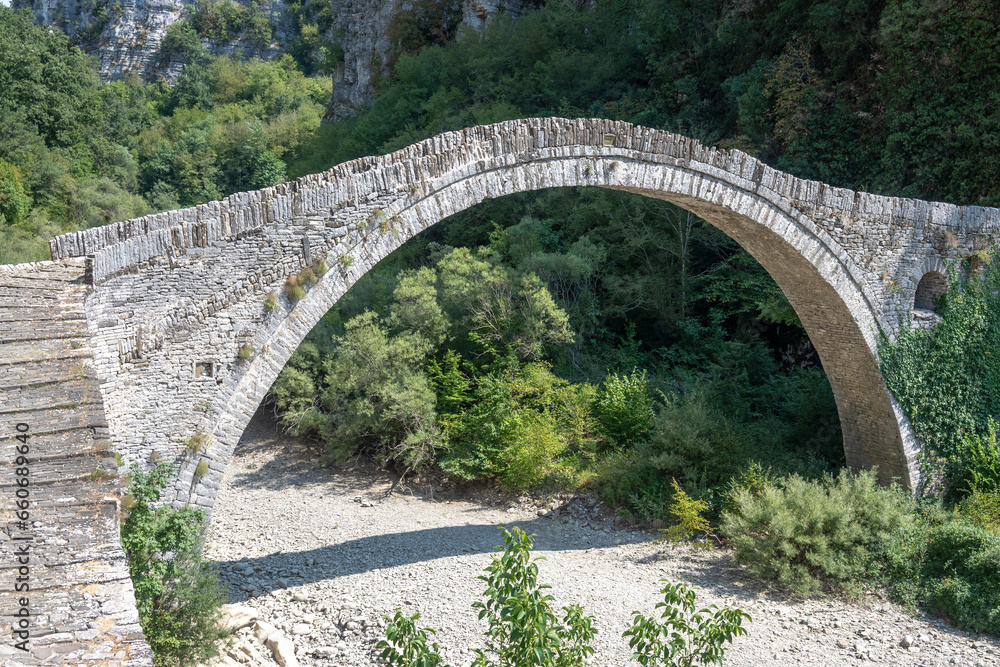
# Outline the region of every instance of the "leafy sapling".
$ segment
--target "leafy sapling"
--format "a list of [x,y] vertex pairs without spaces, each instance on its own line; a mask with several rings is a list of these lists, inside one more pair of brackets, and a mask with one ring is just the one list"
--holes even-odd
[[698,610],[695,603],[697,587],[692,587],[682,581],[675,583],[663,579],[664,602],[656,604],[656,609],[663,609],[660,622],[633,611],[633,626],[622,635],[629,638],[629,646],[633,651],[631,658],[644,667],[689,667],[695,665],[722,664],[728,647],[736,637],[748,634],[742,623],[753,621],[748,614],[737,608],[718,608],[715,604]]

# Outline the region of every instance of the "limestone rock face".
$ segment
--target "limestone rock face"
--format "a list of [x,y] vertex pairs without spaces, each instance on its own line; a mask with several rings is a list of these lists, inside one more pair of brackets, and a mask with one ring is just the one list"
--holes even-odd
[[[341,36],[339,41],[344,53],[344,59],[333,74],[333,93],[325,120],[334,120],[353,115],[359,106],[372,100],[374,82],[387,72],[386,65],[390,55],[389,27],[397,11],[410,9],[414,3],[410,0],[332,0],[335,19],[334,33]],[[463,24],[480,31],[490,20],[502,12],[515,16],[521,13],[527,3],[522,0],[463,0],[461,4]]]
[[[36,24],[58,27],[69,35],[87,52],[98,57],[100,75],[103,80],[119,80],[133,71],[146,81],[160,79],[175,80],[185,63],[161,58],[160,48],[170,25],[183,18],[194,7],[191,1],[179,0],[13,0],[12,7],[29,9],[34,13]],[[289,37],[290,27],[285,17],[285,3],[281,0],[264,0],[259,4],[274,26],[276,39],[272,44],[259,44],[253,41],[237,41],[216,43],[203,40],[203,47],[215,54],[234,54],[246,57],[273,58],[283,53],[282,39]],[[236,0],[238,4],[249,4],[249,0]]]
[[[13,7],[31,9],[38,24],[58,27],[75,39],[84,50],[99,57],[101,79],[118,81],[133,71],[146,81],[161,79],[174,81],[185,63],[161,57],[161,46],[170,25],[190,14],[194,4],[192,0],[13,0]],[[390,53],[389,30],[393,18],[398,12],[413,9],[414,0],[331,0],[335,24],[329,37],[339,42],[345,56],[333,74],[333,92],[325,120],[352,116],[361,105],[372,100],[374,82],[386,73]],[[287,0],[260,0],[259,5],[274,27],[274,42],[262,45],[250,39],[216,42],[203,40],[202,46],[216,55],[235,55],[242,58],[272,59],[279,56],[296,40],[287,11]],[[478,31],[502,12],[516,17],[530,4],[540,4],[539,0],[461,0],[462,24]],[[249,5],[251,0],[233,0],[238,4]]]

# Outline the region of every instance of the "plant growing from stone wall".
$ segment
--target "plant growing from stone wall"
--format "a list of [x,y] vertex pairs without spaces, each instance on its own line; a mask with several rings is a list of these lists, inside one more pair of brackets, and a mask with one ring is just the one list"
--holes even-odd
[[294,303],[304,298],[306,292],[306,288],[317,283],[318,279],[317,275],[311,267],[305,267],[296,274],[289,276],[284,287],[284,294]]
[[283,289],[285,296],[293,303],[300,301],[305,295],[305,289],[298,281],[298,277],[294,275],[288,278]]
[[279,304],[278,295],[273,291],[268,294],[265,300],[264,305],[265,311],[269,313],[273,313],[279,309]]
[[196,454],[204,452],[210,444],[211,438],[205,434],[201,429],[183,441],[186,450]]
[[239,349],[237,355],[239,360],[246,360],[251,358],[254,354],[254,349],[251,345],[247,344],[243,344]]

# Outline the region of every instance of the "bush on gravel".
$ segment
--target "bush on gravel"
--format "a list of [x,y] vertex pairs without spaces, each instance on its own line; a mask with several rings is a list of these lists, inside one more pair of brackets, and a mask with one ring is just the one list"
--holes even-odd
[[799,594],[808,595],[826,588],[840,589],[859,583],[871,574],[876,558],[891,535],[913,521],[913,500],[897,487],[881,488],[873,471],[864,471],[856,475],[845,471],[835,478],[829,475],[818,481],[806,480],[794,474],[755,491],[737,488],[731,495],[732,507],[722,514],[722,531],[732,539],[737,562],[746,565],[755,576],[773,580]]
[[[586,616],[579,605],[564,606],[561,620],[551,607],[553,596],[542,593],[549,585],[538,583],[538,558],[530,558],[533,536],[516,527],[511,531],[502,528],[505,544],[502,555],[496,556],[480,578],[486,583],[485,600],[472,605],[479,610],[479,618],[487,621],[486,650],[476,649],[475,667],[579,667],[595,652],[590,644],[596,634],[592,616]],[[663,579],[665,600],[656,606],[663,609],[662,623],[634,611],[634,625],[622,635],[631,638],[632,658],[645,667],[721,664],[727,649],[725,645],[746,632],[741,623],[751,617],[738,609],[712,607],[695,611],[695,589],[682,582],[672,584]],[[416,626],[419,615],[405,616],[398,609],[393,617],[387,616],[386,638],[375,646],[390,667],[445,667],[437,643],[427,643],[434,630]]]
[[892,536],[885,550],[883,581],[894,598],[910,606],[921,605],[931,612],[944,617],[962,629],[1000,634],[1000,547],[1000,534],[972,524],[964,514],[947,509],[941,503],[926,503],[917,514],[917,520]]
[[662,578],[664,601],[655,606],[663,609],[660,622],[634,611],[633,626],[622,635],[631,638],[629,645],[633,651],[632,658],[643,667],[690,667],[694,665],[723,664],[727,647],[736,637],[747,634],[742,621],[753,621],[748,614],[737,608],[718,608],[715,604],[699,610],[695,603],[697,587],[690,587],[683,581],[674,584]]

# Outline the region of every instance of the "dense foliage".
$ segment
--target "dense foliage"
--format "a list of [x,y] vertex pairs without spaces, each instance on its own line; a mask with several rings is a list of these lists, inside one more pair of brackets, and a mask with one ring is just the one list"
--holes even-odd
[[1000,198],[994,178],[1000,146],[996,98],[1000,74],[995,55],[995,10],[989,2],[831,0],[809,3],[788,0],[685,2],[681,0],[604,0],[593,4],[552,1],[514,21],[500,21],[481,33],[454,31],[449,2],[414,2],[413,17],[393,33],[397,48],[392,79],[380,88],[375,104],[352,121],[324,126],[317,137],[327,145],[292,170],[294,174],[314,171],[357,154],[382,153],[443,130],[516,117],[547,115],[610,117],[680,131],[708,142],[741,148],[798,175],[858,189],[971,204],[996,204]]
[[[965,492],[971,479],[966,460],[975,454],[971,442],[962,443],[968,435],[981,435],[986,440],[992,428],[992,451],[996,450],[995,426],[990,423],[1000,417],[1000,300],[1000,261],[989,261],[978,271],[954,266],[948,288],[935,311],[945,319],[932,329],[903,328],[893,343],[883,339],[880,350],[882,370],[889,386],[909,416],[919,437],[932,449],[953,460],[950,466],[950,478],[955,491]],[[991,448],[983,444],[979,456],[987,456]],[[992,473],[994,477],[1000,473],[998,466]],[[985,259],[990,260],[989,253],[983,253]]]
[[835,478],[827,476],[817,482],[792,475],[777,484],[767,484],[758,489],[737,488],[732,499],[733,509],[725,513],[722,530],[732,538],[737,561],[762,578],[772,579],[801,594],[813,593],[824,585],[841,586],[862,580],[872,564],[872,560],[894,532],[905,529],[913,519],[912,500],[898,490],[880,488],[874,473],[864,472],[858,475],[842,474]]
[[[363,277],[313,331],[283,371],[270,392],[285,423],[299,435],[315,435],[327,444],[331,459],[343,459],[363,450],[394,464],[405,475],[429,462],[465,479],[497,479],[512,490],[548,483],[581,483],[596,476],[609,498],[645,520],[666,519],[673,477],[717,512],[721,496],[716,489],[753,460],[783,471],[817,475],[836,466],[841,458],[839,429],[831,391],[819,368],[783,367],[765,333],[797,343],[804,335],[794,324],[759,324],[760,309],[718,302],[719,284],[751,283],[763,302],[776,303],[784,298],[774,285],[758,281],[759,267],[745,263],[739,249],[719,234],[699,225],[698,234],[714,251],[714,260],[688,261],[687,268],[701,275],[665,275],[657,265],[635,266],[635,256],[657,250],[666,255],[677,247],[678,237],[664,231],[648,246],[630,246],[623,220],[642,215],[648,204],[636,196],[581,191],[583,202],[569,200],[575,193],[547,193],[544,206],[519,197],[500,199],[491,206],[497,226],[474,249],[442,243],[476,238],[476,227],[461,216],[415,239]],[[658,308],[662,291],[683,284],[688,293],[683,316]],[[684,214],[664,205],[652,210],[676,218]]]
[[912,606],[918,604],[966,629],[1000,634],[1000,588],[996,574],[1000,569],[1000,528],[997,524],[1000,495],[978,493],[952,510],[935,498],[918,501],[898,488],[879,488],[872,473],[851,474],[845,471],[835,479],[805,480],[795,476],[734,488],[731,506],[723,514],[722,531],[731,538],[737,560],[754,573],[804,595],[821,589],[859,592],[875,584],[882,586],[901,602]]
[[162,489],[174,475],[173,467],[161,462],[147,473],[135,465],[130,469],[128,494],[122,501],[123,511],[128,513],[121,526],[121,543],[127,557],[143,633],[155,653],[157,665],[185,665],[201,663],[215,654],[216,644],[223,634],[217,624],[225,594],[209,564],[202,561],[200,553],[204,528],[204,516],[201,510],[188,507],[175,510],[167,506],[154,507]]
[[93,61],[56,30],[34,26],[30,12],[0,7],[0,263],[47,259],[47,240],[58,233],[216,199],[234,192],[274,184],[287,178],[286,162],[297,157],[306,139],[316,130],[330,95],[329,78],[306,78],[290,55],[268,62],[207,57],[196,38],[177,28],[169,35],[164,48],[190,46],[197,55],[186,67],[176,85],[143,84],[134,78],[112,83],[99,83]]

